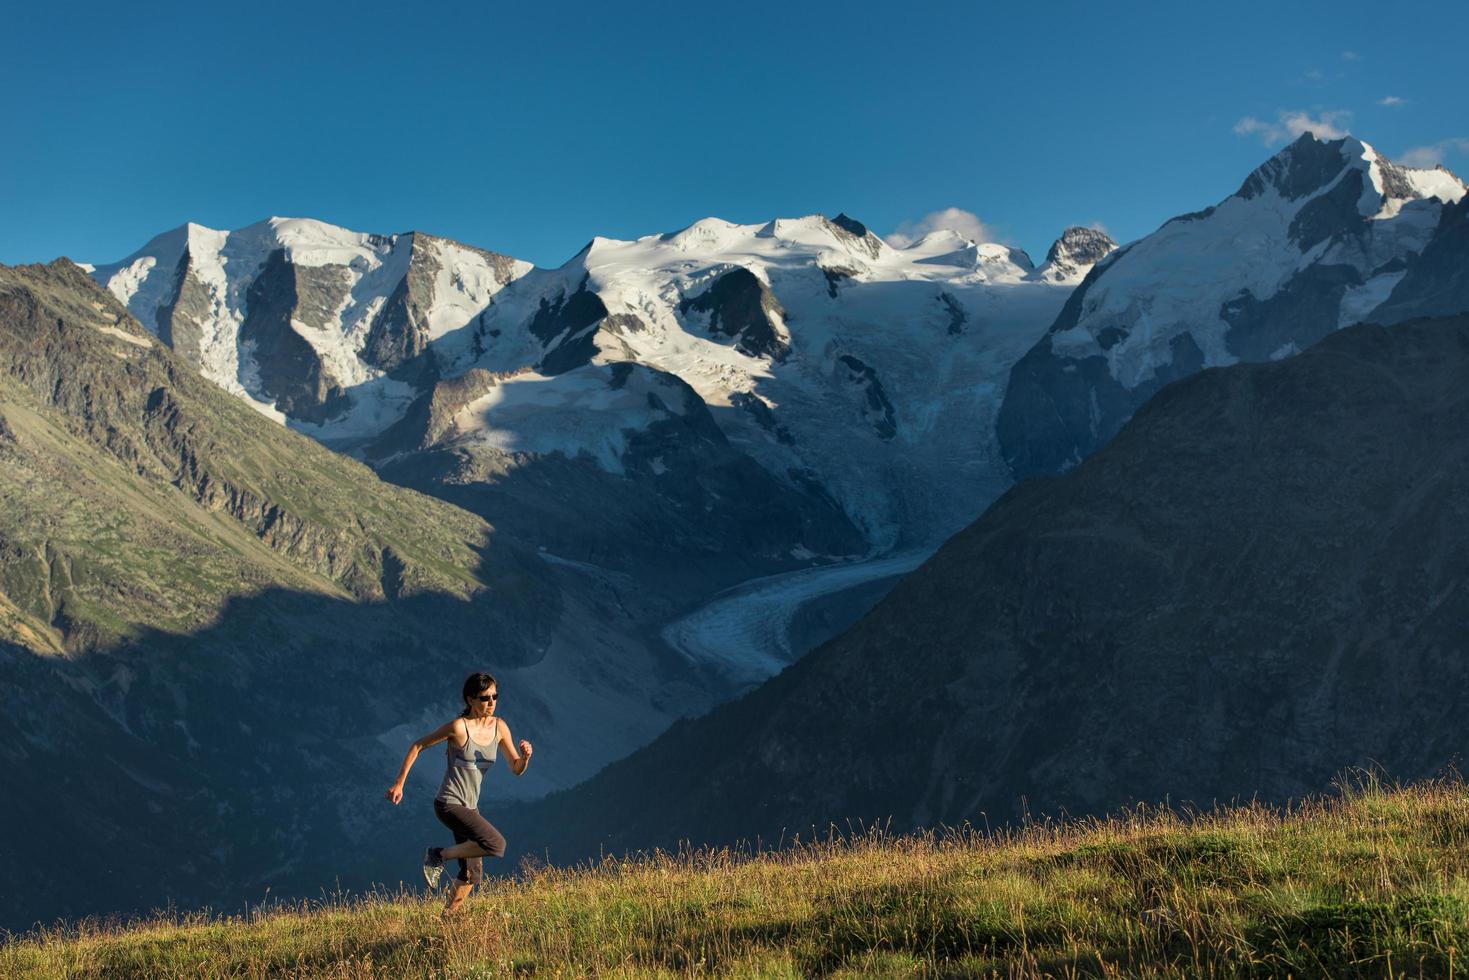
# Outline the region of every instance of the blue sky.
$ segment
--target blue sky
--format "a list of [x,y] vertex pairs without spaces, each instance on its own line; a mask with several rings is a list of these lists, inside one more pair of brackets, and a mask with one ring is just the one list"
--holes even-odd
[[1441,3],[1394,14],[1377,3],[1218,4],[744,2],[734,4],[294,3],[230,5],[11,4],[0,32],[0,105],[7,135],[0,157],[0,262],[118,259],[185,220],[232,229],[273,214],[313,217],[367,232],[427,231],[556,266],[594,235],[625,238],[679,228],[709,214],[740,222],[845,210],[880,233],[923,228],[925,215],[947,211],[946,224],[982,223],[990,237],[1026,248],[1037,260],[1065,225],[1099,223],[1122,241],[1145,235],[1170,216],[1216,202],[1304,124],[1352,132],[1389,155],[1469,171],[1469,69],[1460,49],[1469,24],[1469,4]]

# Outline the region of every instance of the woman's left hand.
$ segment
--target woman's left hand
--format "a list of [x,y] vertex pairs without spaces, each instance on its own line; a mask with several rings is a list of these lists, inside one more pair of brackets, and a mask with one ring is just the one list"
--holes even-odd
[[527,759],[532,755],[533,749],[532,744],[527,740],[522,739],[518,744],[518,748],[522,756]]

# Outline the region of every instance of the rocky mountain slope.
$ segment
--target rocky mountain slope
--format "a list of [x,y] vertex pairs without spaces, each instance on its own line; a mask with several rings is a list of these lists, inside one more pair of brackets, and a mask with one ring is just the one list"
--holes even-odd
[[1345,328],[1293,358],[1210,370],[1167,387],[1144,406],[1111,442],[1064,476],[1018,484],[848,631],[744,697],[670,733],[571,793],[551,797],[507,824],[556,858],[618,847],[787,836],[848,819],[893,819],[895,826],[1010,820],[1024,813],[1095,812],[1141,800],[1280,799],[1322,789],[1341,768],[1375,761],[1401,779],[1434,772],[1462,752],[1461,706],[1468,693],[1469,499],[1460,489],[1469,478],[1469,316]]
[[[1406,316],[1457,313],[1469,308],[1461,302],[1427,302],[1420,297],[1424,278],[1441,279],[1432,265],[1438,239],[1462,237],[1464,183],[1444,169],[1420,170],[1396,165],[1356,138],[1322,141],[1307,133],[1249,175],[1237,192],[1211,208],[1172,219],[1154,233],[1108,255],[1092,269],[1045,335],[1014,365],[998,416],[998,437],[1006,461],[1016,478],[1063,471],[1106,442],[1135,410],[1166,383],[1207,367],[1280,358],[1298,352],[1339,327],[1363,321],[1391,322]],[[1462,256],[1462,243],[1447,249]]]

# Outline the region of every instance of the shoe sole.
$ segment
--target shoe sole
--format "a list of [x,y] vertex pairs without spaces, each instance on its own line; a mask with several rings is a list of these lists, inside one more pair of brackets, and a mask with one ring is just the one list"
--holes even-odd
[[431,889],[437,887],[443,871],[443,864],[435,865],[424,862],[422,866],[422,871],[425,881]]

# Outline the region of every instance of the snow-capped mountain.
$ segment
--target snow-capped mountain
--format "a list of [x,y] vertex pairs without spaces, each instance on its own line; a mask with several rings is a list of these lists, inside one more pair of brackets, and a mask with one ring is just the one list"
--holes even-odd
[[[737,225],[710,217],[678,232],[625,241],[597,238],[559,269],[546,269],[426,234],[365,235],[309,220],[276,218],[230,233],[189,225],[160,236],[132,256],[93,272],[139,319],[216,381],[315,437],[401,471],[406,456],[427,452],[494,452],[517,460],[558,455],[620,478],[643,476],[660,493],[678,440],[709,439],[717,457],[747,455],[790,495],[834,502],[874,548],[936,540],[971,519],[1009,483],[994,440],[994,413],[1008,369],[1055,318],[1067,294],[1113,243],[1098,232],[1071,228],[1039,269],[1021,251],[939,230],[899,250],[844,215]],[[655,439],[638,437],[675,418],[685,422]]]
[[619,241],[597,238],[561,268],[531,272],[501,293],[474,326],[444,339],[436,348],[450,376],[481,368],[498,379],[493,389],[460,403],[428,441],[491,444],[505,450],[555,451],[598,459],[607,470],[625,471],[623,433],[639,430],[666,408],[623,389],[627,374],[608,369],[627,362],[680,380],[697,394],[731,444],[783,480],[834,498],[876,548],[937,538],[974,516],[1007,482],[991,435],[998,390],[1009,367],[1053,316],[1090,262],[1067,275],[1053,265],[1037,270],[1023,252],[941,231],[897,250],[852,219],[812,216],[746,226],[708,218],[676,233]]
[[157,237],[123,261],[93,268],[93,277],[112,291],[142,323],[221,386],[310,431],[326,424],[335,438],[375,434],[400,416],[417,392],[416,379],[435,370],[426,353],[436,339],[471,322],[503,287],[532,268],[529,263],[418,232],[390,236],[356,233],[314,220],[273,218],[236,231],[218,231],[191,223]]
[[[1097,263],[1045,336],[1014,366],[999,416],[998,433],[1006,461],[1017,478],[1066,469],[1108,440],[1143,402],[1168,382],[1207,367],[1279,358],[1298,352],[1339,327],[1371,319],[1384,303],[1412,306],[1407,293],[1416,291],[1411,269],[1436,236],[1450,233],[1442,220],[1465,195],[1466,185],[1448,171],[1401,168],[1353,137],[1323,142],[1308,133],[1254,171],[1235,194],[1203,211],[1174,218],[1152,234],[1112,253]],[[1445,313],[1462,310],[1436,307],[1430,312]]]

